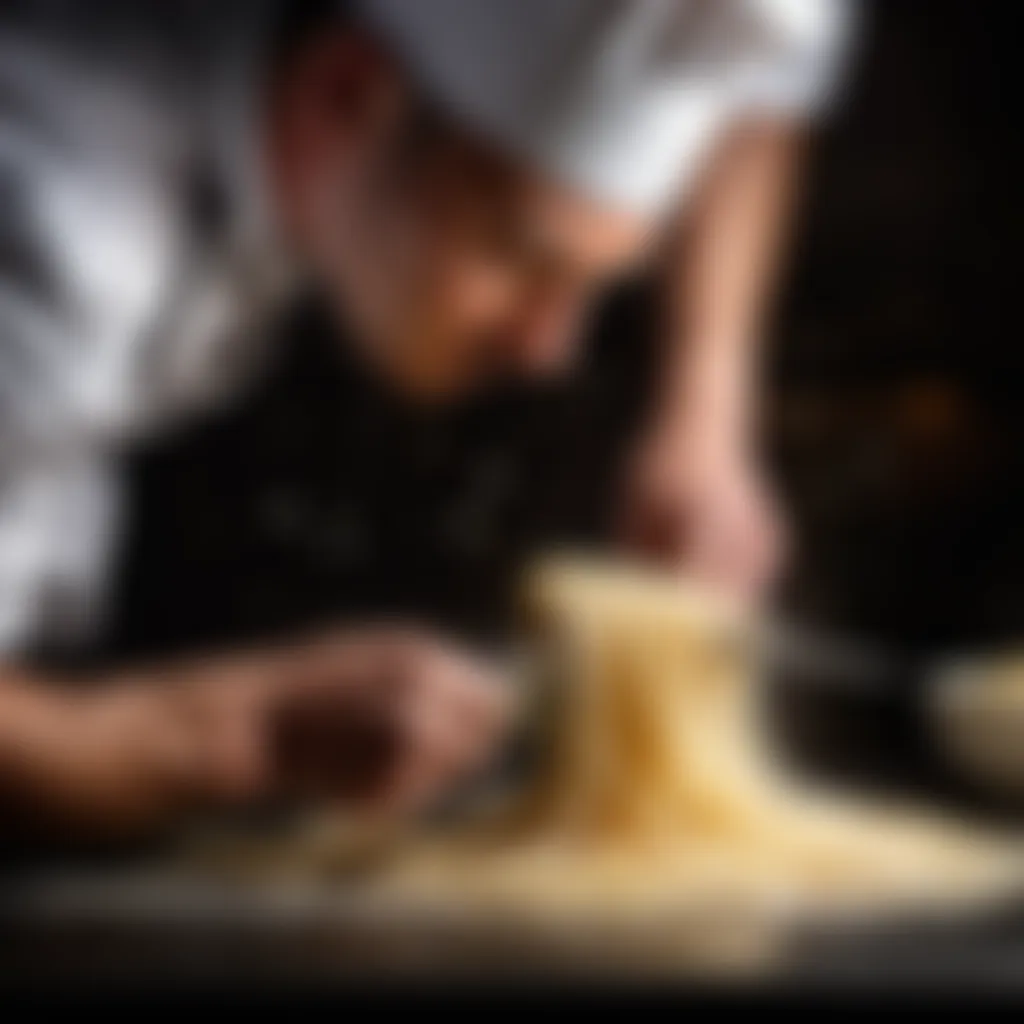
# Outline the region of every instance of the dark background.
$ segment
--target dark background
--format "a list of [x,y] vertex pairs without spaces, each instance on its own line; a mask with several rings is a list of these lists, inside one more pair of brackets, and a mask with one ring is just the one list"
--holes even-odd
[[[771,335],[766,440],[799,542],[786,598],[805,618],[916,650],[937,651],[1013,640],[1024,628],[1024,419],[1018,397],[1024,368],[1017,335],[1018,243],[1021,237],[1019,67],[1015,5],[983,0],[891,0],[867,6],[866,30],[844,104],[816,147],[789,281]],[[111,647],[132,656],[261,637],[323,622],[393,613],[411,614],[481,637],[494,637],[504,618],[514,571],[529,552],[560,538],[598,537],[621,450],[641,405],[652,349],[652,307],[642,289],[630,289],[610,302],[580,380],[544,393],[502,395],[447,415],[427,415],[408,410],[338,351],[315,308],[299,310],[284,333],[280,370],[233,409],[148,453],[133,466],[134,520]]]
[[818,152],[793,279],[777,332],[773,418],[776,448],[802,547],[792,590],[809,615],[930,650],[1018,637],[1024,624],[1024,587],[1022,362],[1018,308],[1021,227],[1019,62],[1013,50],[1015,4],[961,0],[893,0],[869,6],[868,32],[848,103]]

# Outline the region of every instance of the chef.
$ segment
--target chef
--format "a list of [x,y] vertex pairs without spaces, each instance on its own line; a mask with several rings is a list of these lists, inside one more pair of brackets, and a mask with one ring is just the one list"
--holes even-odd
[[118,829],[161,821],[183,808],[253,799],[282,790],[327,790],[390,812],[419,806],[487,758],[507,718],[500,688],[471,656],[410,627],[361,630],[136,672],[73,689],[39,668],[33,652],[72,650],[99,626],[119,522],[118,459],[135,442],[226,402],[262,364],[261,333],[300,280],[320,290],[365,364],[416,402],[445,403],[502,377],[545,377],[571,369],[589,307],[610,284],[641,269],[665,280],[664,370],[621,502],[623,542],[752,598],[769,582],[779,554],[778,528],[752,453],[756,342],[798,165],[800,123],[829,99],[849,11],[843,0],[357,0],[286,20],[273,4],[180,4],[161,12],[114,3],[12,5],[0,18],[0,798],[15,811],[52,825]]

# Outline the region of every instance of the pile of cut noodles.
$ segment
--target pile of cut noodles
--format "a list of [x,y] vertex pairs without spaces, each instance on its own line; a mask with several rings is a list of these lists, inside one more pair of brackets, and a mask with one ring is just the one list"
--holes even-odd
[[788,777],[771,759],[758,718],[757,682],[743,637],[742,618],[707,595],[641,571],[577,561],[554,561],[533,572],[526,589],[526,610],[552,684],[541,761],[525,789],[446,832],[415,843],[380,875],[379,885],[407,895],[488,907],[498,913],[623,912],[726,909],[846,915],[965,904],[1011,890],[1023,875],[1017,848],[918,808],[879,805],[809,789]]
[[[422,910],[495,924],[575,928],[577,934],[637,929],[693,937],[710,944],[711,922],[731,921],[747,939],[783,922],[876,919],[896,912],[960,912],[1018,892],[1023,875],[1018,845],[921,808],[889,805],[818,790],[788,777],[772,759],[758,715],[758,685],[741,615],[704,593],[636,569],[576,560],[555,560],[538,567],[524,588],[528,629],[543,666],[539,760],[520,787],[450,824],[408,835],[357,881],[361,896],[398,910]],[[291,866],[346,876],[344,844],[329,826],[287,853]]]

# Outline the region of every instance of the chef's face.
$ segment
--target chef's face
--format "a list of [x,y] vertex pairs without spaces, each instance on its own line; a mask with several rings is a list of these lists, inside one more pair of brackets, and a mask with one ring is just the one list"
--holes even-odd
[[292,188],[292,231],[359,348],[393,383],[421,398],[450,398],[501,376],[547,376],[563,370],[572,363],[588,308],[604,286],[633,266],[646,248],[649,224],[614,211],[518,168],[484,146],[455,132],[422,107],[396,77],[363,53],[361,64],[350,55],[326,61],[297,98],[292,148],[303,155]]

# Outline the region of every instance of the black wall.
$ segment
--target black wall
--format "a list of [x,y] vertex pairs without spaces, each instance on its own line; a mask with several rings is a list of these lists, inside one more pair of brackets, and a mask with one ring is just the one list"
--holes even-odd
[[1019,312],[1022,226],[1020,63],[1014,40],[1018,4],[964,0],[891,0],[869,6],[866,38],[843,113],[820,143],[791,284],[778,326],[774,363],[773,437],[799,528],[800,556],[792,591],[800,604],[819,617],[930,648],[1014,636],[1024,627],[1024,419],[1021,400],[1024,372]]

